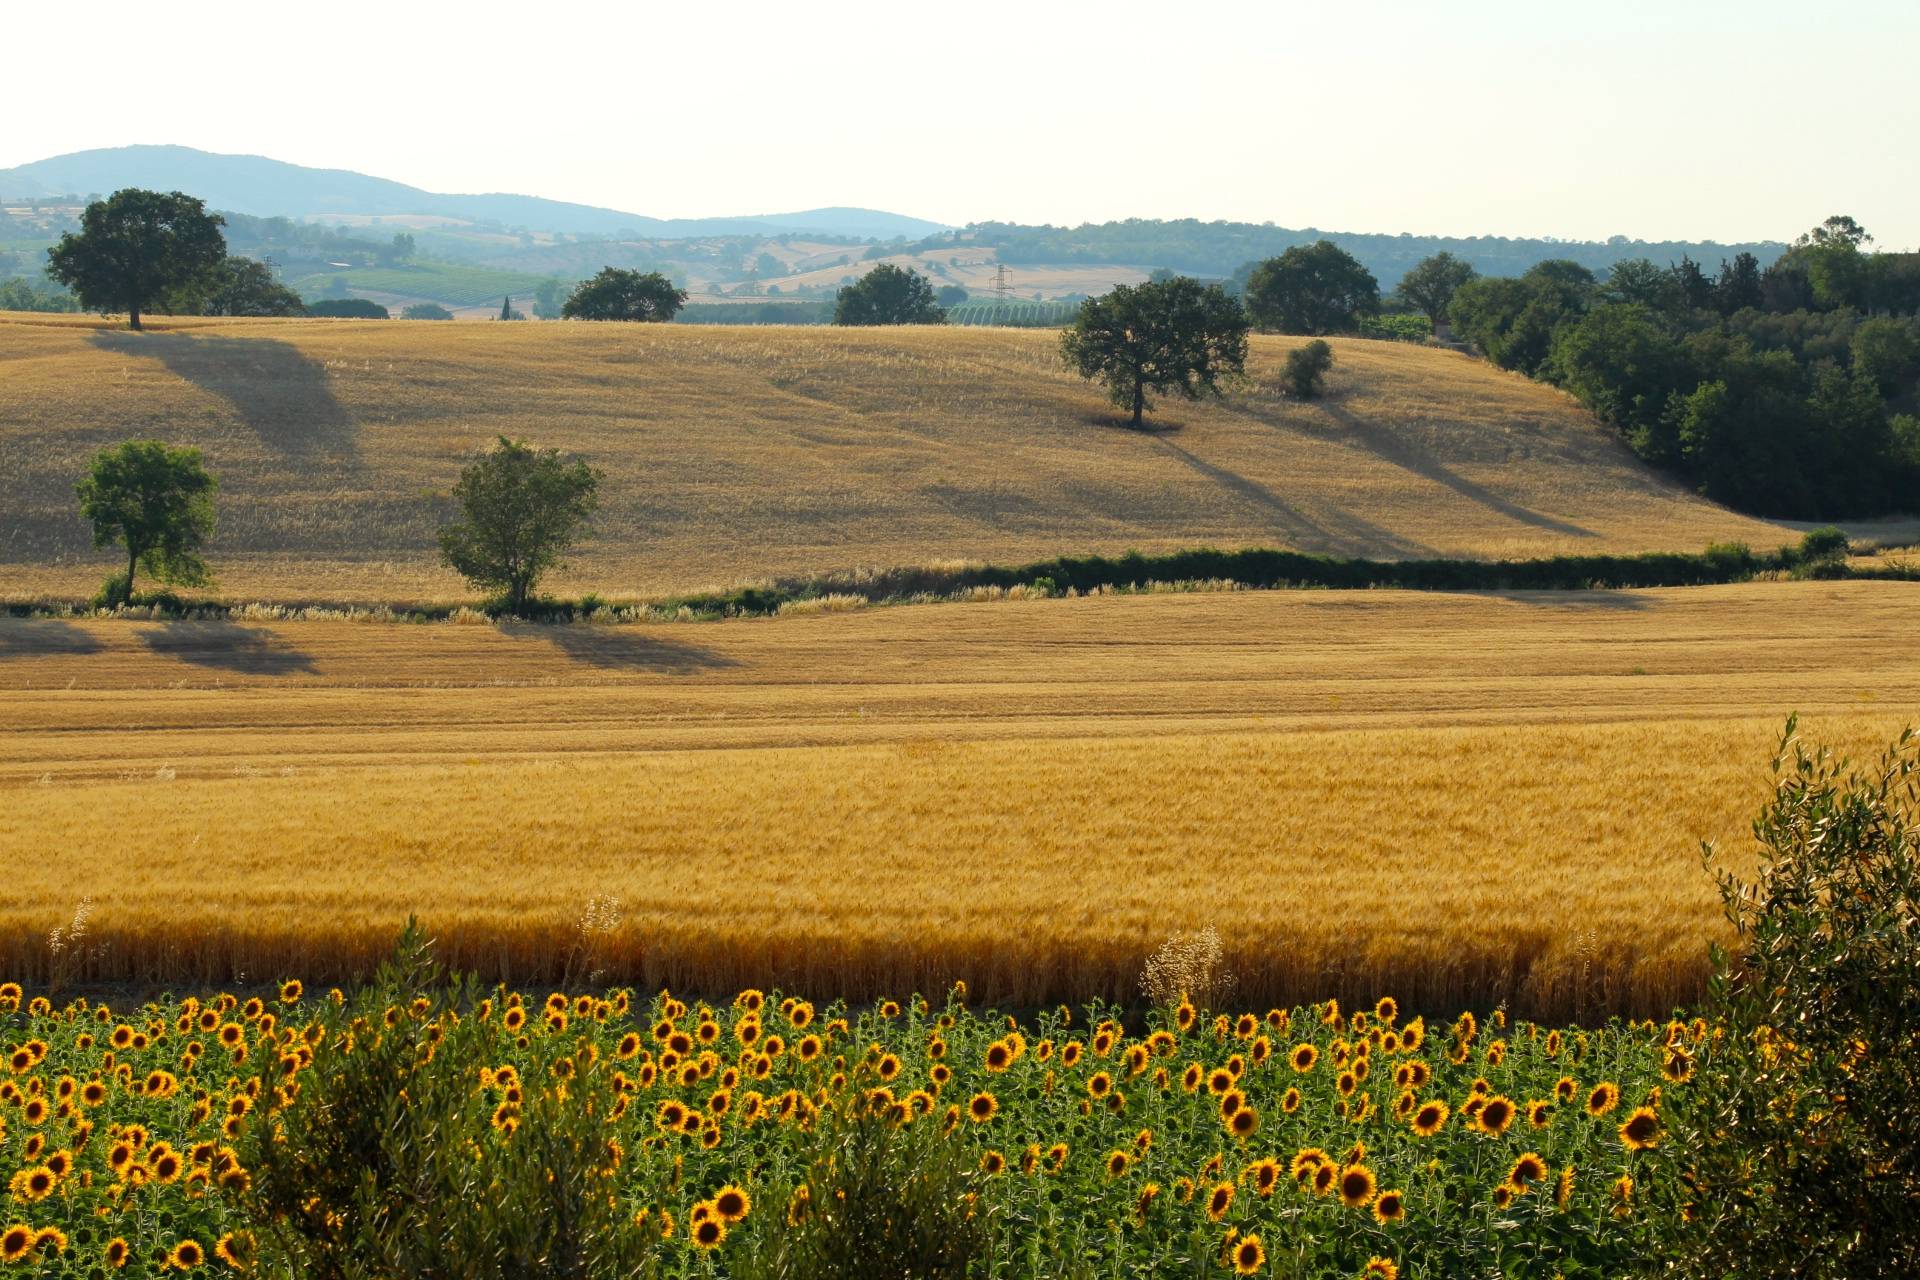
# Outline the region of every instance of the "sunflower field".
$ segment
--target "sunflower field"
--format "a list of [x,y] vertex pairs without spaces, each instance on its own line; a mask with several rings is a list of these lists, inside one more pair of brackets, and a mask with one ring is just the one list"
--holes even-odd
[[[469,1257],[519,1258],[538,1274],[760,1276],[807,1230],[849,1232],[827,1252],[852,1260],[877,1247],[862,1222],[896,1228],[912,1195],[928,1197],[938,1246],[971,1241],[949,1270],[844,1269],[829,1274],[1402,1277],[1619,1274],[1646,1248],[1662,1204],[1663,1095],[1687,1088],[1705,1023],[1613,1023],[1597,1029],[1550,1029],[1490,1012],[1427,1021],[1392,1001],[1208,1014],[1185,1001],[1147,1015],[1100,1005],[1016,1017],[968,1008],[965,991],[852,1008],[749,990],[713,1003],[627,993],[530,995],[445,981],[408,987],[386,978],[356,990],[168,997],[125,1009],[0,986],[1,1275],[98,1276],[174,1273],[478,1275],[390,1252],[382,1222]],[[860,1186],[848,1132],[882,1144],[916,1143],[900,1185]],[[438,1197],[437,1217],[389,1221],[390,1205]],[[564,1269],[554,1260],[567,1249],[618,1267]],[[464,1220],[501,1204],[508,1220],[476,1228]],[[887,1206],[862,1218],[855,1203],[871,1193]],[[539,1222],[540,1243],[501,1242]],[[511,1198],[523,1184],[543,1199],[530,1208]]]

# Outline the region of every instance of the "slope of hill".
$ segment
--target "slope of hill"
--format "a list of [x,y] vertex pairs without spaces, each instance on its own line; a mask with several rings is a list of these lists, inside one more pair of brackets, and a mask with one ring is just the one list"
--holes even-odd
[[878,211],[836,208],[780,214],[701,219],[661,219],[598,207],[519,194],[442,194],[347,170],[312,168],[258,156],[211,153],[188,147],[144,145],[81,151],[0,171],[0,197],[47,197],[108,191],[127,186],[184,190],[205,200],[210,207],[261,216],[439,215],[568,233],[603,234],[622,232],[671,237],[786,232],[811,232],[853,236],[918,237],[943,229],[940,223]]
[[985,329],[801,330],[676,326],[289,321],[178,321],[139,335],[88,317],[0,318],[0,454],[7,460],[6,503],[0,510],[0,576],[9,594],[88,592],[111,566],[74,512],[73,485],[94,450],[134,435],[198,445],[221,480],[220,530],[212,559],[226,596],[247,599],[457,599],[463,585],[435,564],[433,531],[442,514],[423,493],[448,487],[465,458],[503,432],[583,454],[607,474],[597,534],[554,588],[623,596],[862,566],[1215,545],[1265,545],[1389,557],[1692,549],[1730,538],[1769,548],[1797,536],[1784,526],[1738,516],[1680,490],[1641,466],[1609,432],[1560,393],[1447,350],[1339,339],[1328,399],[1295,403],[1274,389],[1291,339],[1255,338],[1249,388],[1222,403],[1162,405],[1150,433],[1122,428],[1097,391],[1060,366],[1051,333]]

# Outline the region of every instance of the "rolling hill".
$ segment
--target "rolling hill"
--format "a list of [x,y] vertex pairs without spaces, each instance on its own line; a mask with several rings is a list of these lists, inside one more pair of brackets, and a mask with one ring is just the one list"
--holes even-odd
[[1162,404],[1148,433],[1121,428],[1097,391],[1060,366],[1051,333],[981,329],[803,329],[614,325],[284,321],[177,321],[140,335],[88,317],[0,317],[0,442],[10,470],[0,524],[0,576],[8,595],[86,595],[112,566],[74,511],[73,485],[94,450],[135,435],[198,445],[221,480],[220,529],[211,559],[229,599],[413,600],[467,595],[434,558],[435,501],[470,455],[503,433],[581,453],[606,473],[597,533],[553,588],[628,597],[809,572],[965,558],[1026,559],[1055,554],[1257,544],[1382,557],[1526,557],[1557,553],[1695,549],[1730,538],[1769,548],[1798,536],[1786,526],[1736,515],[1684,492],[1638,463],[1607,429],[1561,394],[1453,351],[1342,339],[1325,401],[1294,403],[1274,389],[1290,339],[1255,338],[1249,388],[1222,403]]
[[816,209],[797,213],[697,219],[662,219],[598,207],[519,194],[443,194],[347,170],[312,168],[259,156],[211,153],[188,147],[143,145],[82,151],[0,170],[0,198],[47,198],[70,194],[103,193],[128,186],[187,191],[214,208],[254,215],[300,217],[433,215],[575,234],[625,233],[658,237],[815,233],[865,237],[921,237],[944,228],[942,224],[879,211],[844,208]]

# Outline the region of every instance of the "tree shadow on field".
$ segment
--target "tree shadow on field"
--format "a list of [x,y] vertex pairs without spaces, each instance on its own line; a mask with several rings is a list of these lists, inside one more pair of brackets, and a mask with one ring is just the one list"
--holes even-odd
[[704,648],[659,636],[652,628],[575,623],[502,623],[499,628],[504,635],[547,641],[572,661],[604,669],[646,671],[668,674],[682,674],[739,667],[737,660]]
[[22,619],[0,618],[0,660],[61,656],[86,656],[100,652],[104,647],[94,636],[68,623],[52,619]]
[[90,336],[95,345],[118,355],[156,359],[175,375],[226,401],[262,442],[283,455],[296,458],[315,458],[328,455],[351,457],[356,451],[357,427],[354,418],[332,393],[324,364],[305,355],[289,343],[268,339],[189,335],[184,333],[99,331]]
[[1533,510],[1502,497],[1488,489],[1453,472],[1437,458],[1410,439],[1359,418],[1336,405],[1323,400],[1317,406],[1341,427],[1348,439],[1384,461],[1400,467],[1421,478],[1444,487],[1492,511],[1529,526],[1568,536],[1587,538],[1600,536],[1593,531]]
[[1279,528],[1288,545],[1312,553],[1426,558],[1434,555],[1431,548],[1350,513],[1338,512],[1323,520],[1311,517],[1266,486],[1235,471],[1203,459],[1163,435],[1155,442],[1190,468],[1243,501],[1260,509]]
[[175,621],[140,632],[140,639],[152,653],[190,664],[249,675],[280,676],[292,674],[310,674],[317,670],[311,657],[282,643],[271,631],[219,621]]
[[1541,608],[1556,608],[1585,611],[1630,612],[1645,611],[1653,607],[1654,601],[1632,588],[1594,588],[1577,590],[1523,589],[1465,592],[1460,594],[1474,595]]

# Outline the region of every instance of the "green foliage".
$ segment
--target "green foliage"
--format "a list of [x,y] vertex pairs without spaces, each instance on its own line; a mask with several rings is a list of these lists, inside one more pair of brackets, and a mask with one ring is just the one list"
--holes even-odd
[[1455,331],[1481,349],[1497,365],[1533,375],[1546,362],[1558,327],[1584,316],[1594,289],[1593,277],[1584,268],[1566,260],[1553,260],[1534,265],[1522,278],[1476,278],[1457,289],[1449,309]]
[[1361,317],[1376,314],[1379,309],[1379,282],[1356,259],[1329,241],[1321,240],[1312,245],[1295,247],[1254,267],[1246,281],[1244,301],[1254,323],[1264,330],[1313,335],[1354,331]]
[[453,313],[438,304],[429,302],[410,305],[402,311],[402,319],[415,320],[449,321],[454,319]]
[[1844,531],[1830,525],[1805,533],[1797,550],[1801,561],[1808,564],[1830,563],[1844,560],[1849,550],[1849,540]]
[[1862,772],[1798,741],[1791,721],[1775,762],[1775,797],[1753,826],[1761,861],[1752,882],[1724,869],[1715,875],[1738,942],[1735,956],[1719,955],[1705,1014],[1717,1032],[1702,1048],[1691,1088],[1676,1094],[1672,1117],[1674,1145],[1682,1152],[1668,1194],[1686,1203],[1686,1214],[1667,1213],[1664,1252],[1673,1275],[1721,1280],[1860,1280],[1913,1276],[1920,1268],[1920,1028],[1920,740],[1906,731],[1872,770]]
[[1433,336],[1432,323],[1423,314],[1384,314],[1361,318],[1357,330],[1359,336],[1371,339],[1423,343]]
[[560,310],[564,319],[604,321],[663,322],[671,320],[689,296],[659,272],[642,273],[608,266],[575,288]]
[[343,270],[313,263],[311,272],[293,277],[293,285],[311,299],[337,280],[346,288],[435,301],[449,307],[476,306],[510,293],[532,293],[546,278],[531,272],[505,271],[481,266],[432,261],[424,261],[396,267],[354,267]]
[[1420,309],[1433,326],[1446,321],[1452,297],[1459,287],[1475,277],[1476,273],[1471,265],[1448,252],[1443,251],[1417,263],[1399,282],[1398,292]]
[[279,282],[266,264],[246,257],[227,256],[196,279],[168,293],[165,308],[173,314],[245,317],[284,317],[305,314],[306,309],[299,294]]
[[1114,404],[1131,410],[1131,423],[1137,428],[1150,404],[1149,393],[1176,393],[1193,400],[1202,394],[1220,395],[1224,381],[1243,375],[1248,349],[1248,319],[1238,303],[1216,285],[1205,285],[1185,276],[1162,282],[1120,287],[1082,304],[1076,322],[1060,336],[1062,359],[1084,377],[1104,381]]
[[1870,380],[1883,396],[1894,396],[1912,387],[1920,378],[1920,321],[1878,317],[1862,321],[1854,331],[1850,349],[1851,362],[1856,373]]
[[936,291],[935,300],[941,307],[950,309],[968,301],[970,294],[964,287],[953,284],[947,284],[939,287]]
[[1325,373],[1333,366],[1334,358],[1330,345],[1322,339],[1316,339],[1289,352],[1285,363],[1284,376],[1291,394],[1298,399],[1313,399],[1322,391]]
[[900,1127],[858,1093],[820,1113],[798,1158],[801,1194],[796,1193],[785,1226],[769,1226],[763,1246],[739,1252],[729,1264],[733,1280],[958,1280],[989,1250],[993,1201],[979,1197],[989,1189],[968,1144],[930,1121]]
[[439,531],[442,561],[479,587],[499,593],[510,612],[524,613],[540,576],[562,565],[565,552],[577,540],[597,506],[598,473],[583,462],[566,463],[555,449],[540,450],[502,436],[493,450],[464,469],[452,492],[462,516]]
[[199,451],[190,447],[173,448],[158,440],[133,440],[96,454],[88,473],[76,486],[80,515],[91,523],[93,544],[97,549],[123,543],[128,553],[124,590],[109,581],[102,594],[130,596],[136,569],[143,568],[158,580],[185,586],[204,586],[212,580],[198,552],[213,534],[215,479],[203,468]]
[[387,306],[365,299],[355,298],[320,299],[306,305],[310,316],[326,318],[371,319],[385,320],[392,317]]
[[937,301],[932,285],[916,271],[882,262],[853,284],[844,287],[837,293],[833,324],[847,326],[872,325],[943,324],[947,315]]
[[[610,1059],[568,1054],[564,1038],[528,1066],[518,1102],[507,1102],[508,1086],[482,1087],[483,1076],[520,1055],[499,1014],[476,1016],[479,995],[468,982],[449,982],[431,959],[431,945],[410,922],[392,958],[347,1004],[325,1010],[305,1033],[325,1063],[306,1078],[298,1095],[244,1140],[239,1152],[252,1184],[242,1195],[275,1272],[300,1280],[357,1280],[404,1275],[429,1280],[494,1280],[530,1276],[591,1280],[622,1280],[654,1274],[659,1237],[636,1227],[609,1187],[620,1158],[609,1142],[608,1120],[620,1098]],[[564,1056],[565,1090],[549,1083]]]
[[65,233],[49,254],[48,274],[74,291],[84,306],[104,313],[127,311],[132,329],[141,328],[141,314],[176,289],[187,287],[219,266],[226,253],[221,216],[207,213],[202,201],[179,192],[165,193],[129,188],[89,205],[82,216],[80,233]]
[[18,278],[0,279],[0,311],[66,313],[78,310],[78,303],[70,295]]

